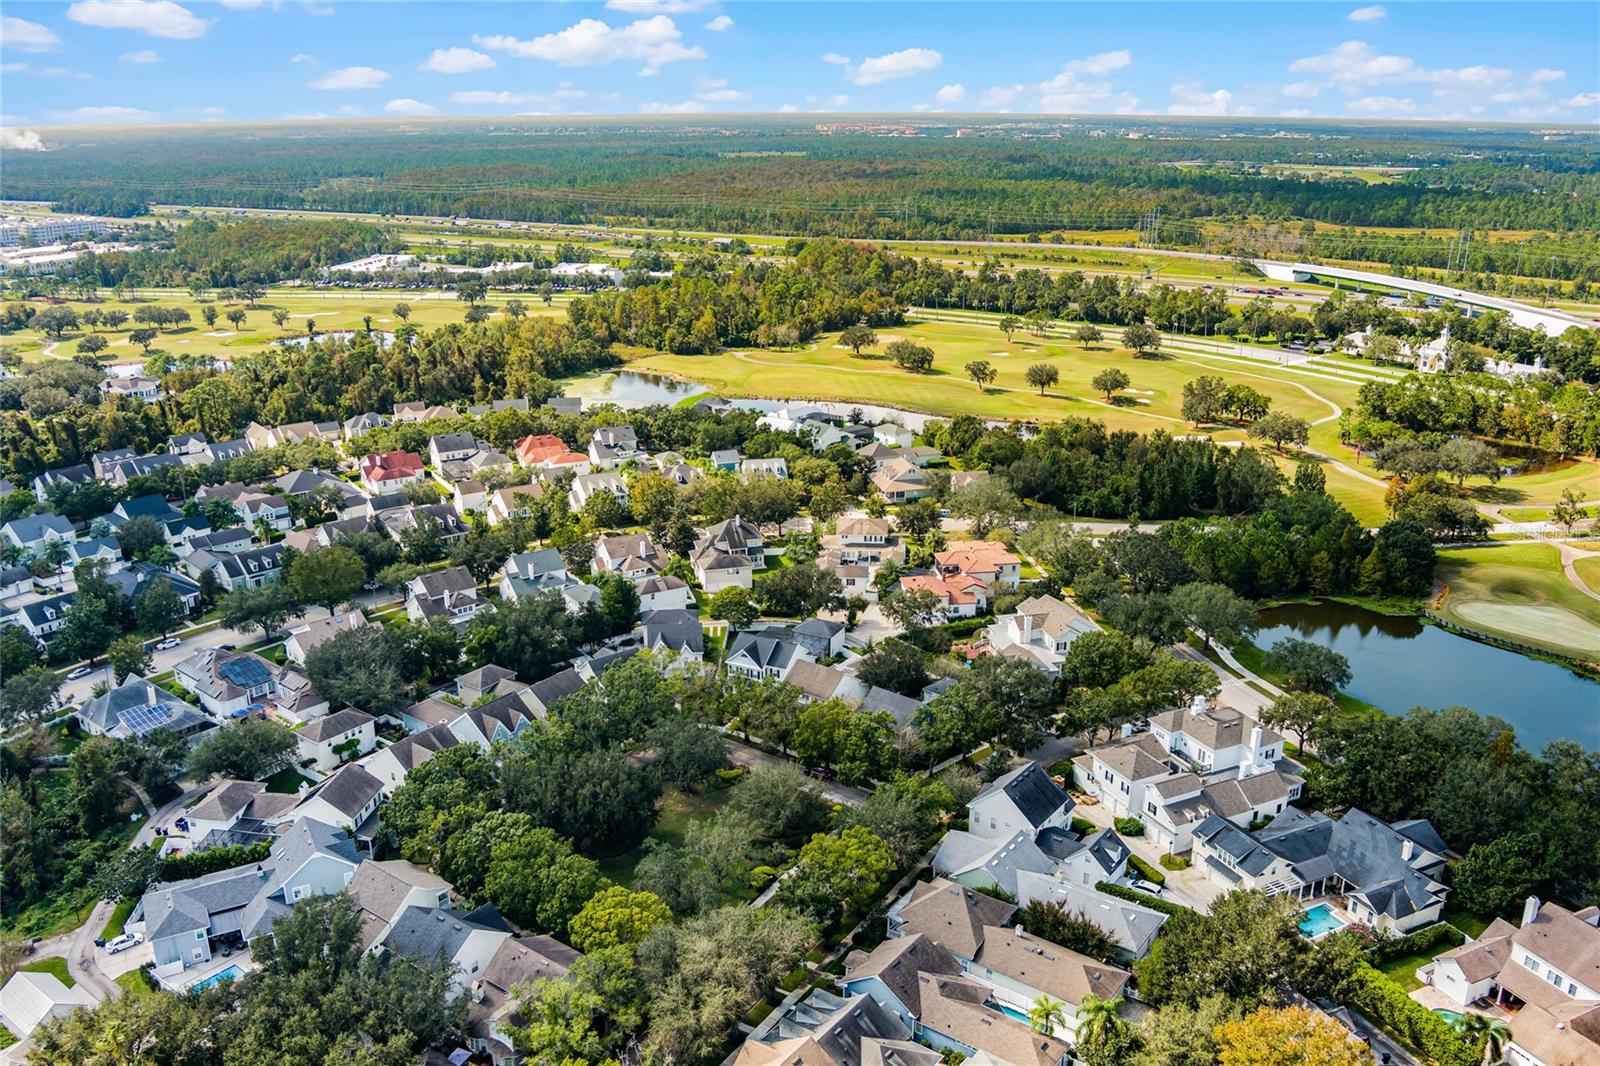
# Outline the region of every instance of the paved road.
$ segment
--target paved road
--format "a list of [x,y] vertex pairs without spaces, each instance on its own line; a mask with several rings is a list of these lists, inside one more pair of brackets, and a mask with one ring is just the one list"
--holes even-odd
[[[729,734],[727,738],[730,759],[735,766],[747,769],[763,766],[796,765],[791,761],[782,759],[743,743]],[[832,782],[826,782],[822,784],[823,795],[832,802],[843,805],[858,806],[866,802],[869,793],[861,789]]]

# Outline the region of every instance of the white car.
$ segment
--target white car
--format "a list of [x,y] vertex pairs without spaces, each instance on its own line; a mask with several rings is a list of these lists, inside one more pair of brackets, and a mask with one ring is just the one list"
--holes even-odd
[[178,647],[182,641],[175,637],[169,637],[159,642],[155,645],[155,649],[159,651],[169,650]]
[[73,670],[66,675],[66,680],[72,681],[87,677],[92,671],[88,666],[80,667]]
[[1137,891],[1150,895],[1160,897],[1163,892],[1162,886],[1156,884],[1146,880],[1136,878],[1129,881],[1129,887]]
[[144,941],[143,933],[133,932],[126,932],[107,943],[106,948],[108,954],[115,954],[136,946]]

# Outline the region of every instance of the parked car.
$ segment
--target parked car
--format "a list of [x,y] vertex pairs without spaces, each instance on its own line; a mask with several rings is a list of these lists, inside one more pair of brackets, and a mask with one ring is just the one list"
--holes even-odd
[[86,666],[82,666],[74,669],[66,675],[66,679],[70,681],[80,679],[86,677],[91,673],[91,669]]
[[222,643],[217,646],[217,650],[227,652],[232,652],[236,650],[236,645],[233,643]]
[[1154,896],[1161,896],[1163,892],[1162,886],[1146,880],[1136,878],[1129,881],[1129,887],[1137,891]]
[[182,643],[177,637],[169,637],[162,640],[155,645],[155,649],[159,651],[169,650],[177,647]]
[[115,954],[136,946],[144,941],[143,933],[133,932],[126,932],[107,943],[105,948],[109,954]]

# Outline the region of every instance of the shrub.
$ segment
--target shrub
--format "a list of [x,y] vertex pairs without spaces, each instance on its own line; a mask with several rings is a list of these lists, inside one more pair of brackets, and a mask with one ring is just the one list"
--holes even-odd
[[1190,856],[1182,856],[1170,854],[1165,854],[1160,857],[1160,864],[1167,869],[1175,871],[1191,868],[1192,860]]
[[169,857],[163,861],[158,877],[159,881],[165,882],[185,880],[241,865],[264,862],[270,855],[270,843],[227,846]]
[[1407,995],[1404,989],[1371,966],[1364,963],[1359,965],[1352,977],[1350,999],[1354,1006],[1381,1022],[1390,1031],[1440,1066],[1478,1066],[1482,1059],[1482,1045],[1468,1038],[1443,1018]]
[[1095,832],[1097,828],[1094,823],[1084,818],[1078,817],[1072,817],[1070,824],[1072,831],[1082,836],[1086,836]]
[[1462,945],[1466,938],[1464,933],[1448,923],[1441,922],[1405,936],[1379,941],[1368,951],[1369,960],[1375,967],[1409,955],[1432,955],[1444,950]]
[[1145,880],[1158,885],[1164,885],[1166,880],[1165,875],[1147,862],[1138,856],[1129,854],[1129,864],[1138,872],[1139,876]]
[[1110,882],[1100,882],[1095,885],[1096,890],[1105,894],[1144,906],[1150,909],[1172,916],[1193,912],[1190,908]]
[[1120,835],[1132,837],[1142,837],[1145,832],[1145,825],[1140,819],[1132,817],[1116,818],[1113,826]]

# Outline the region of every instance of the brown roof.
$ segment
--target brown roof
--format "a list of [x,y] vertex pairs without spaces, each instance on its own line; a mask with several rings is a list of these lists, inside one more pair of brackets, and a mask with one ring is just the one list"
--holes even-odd
[[1068,1054],[1068,1045],[1035,1032],[1028,1026],[984,1005],[990,993],[986,985],[964,977],[929,975],[919,977],[922,985],[923,1024],[967,1045],[1016,1066],[1057,1066]]
[[1456,962],[1468,982],[1473,983],[1495,976],[1510,957],[1509,940],[1517,928],[1503,919],[1497,918],[1477,939],[1439,955],[1438,959],[1449,959]]
[[973,959],[981,946],[985,928],[1002,925],[1017,910],[1014,905],[954,883],[944,878],[936,878],[930,882],[920,883],[911,890],[911,899],[899,908],[897,916],[901,923],[902,935],[923,934],[961,958]]
[[1594,907],[1575,913],[1555,903],[1542,903],[1533,921],[1525,925],[1514,934],[1515,942],[1561,970],[1565,975],[1591,989],[1600,989],[1600,929],[1578,914],[1594,915]]
[[983,945],[976,962],[994,972],[1004,975],[1073,1006],[1080,1005],[1089,994],[1105,1000],[1118,995],[1131,978],[1131,973],[1026,933],[1021,929],[987,928]]
[[1165,776],[1171,772],[1165,761],[1168,754],[1157,739],[1147,732],[1136,737],[1114,743],[1090,751],[1094,756],[1119,774],[1131,780],[1144,780],[1149,778]]
[[[1151,725],[1173,732],[1182,732],[1212,750],[1248,743],[1250,730],[1261,723],[1231,707],[1217,706],[1198,713],[1187,707],[1180,707],[1151,716]],[[1278,743],[1283,739],[1280,734],[1263,727],[1263,743]]]
[[786,680],[807,695],[820,700],[831,698],[836,692],[846,676],[840,671],[805,660],[799,660],[794,663]]
[[886,940],[848,970],[846,980],[870,977],[878,977],[912,1014],[919,1017],[921,1013],[919,974],[924,973],[953,975],[961,973],[961,964],[951,953],[921,933]]

